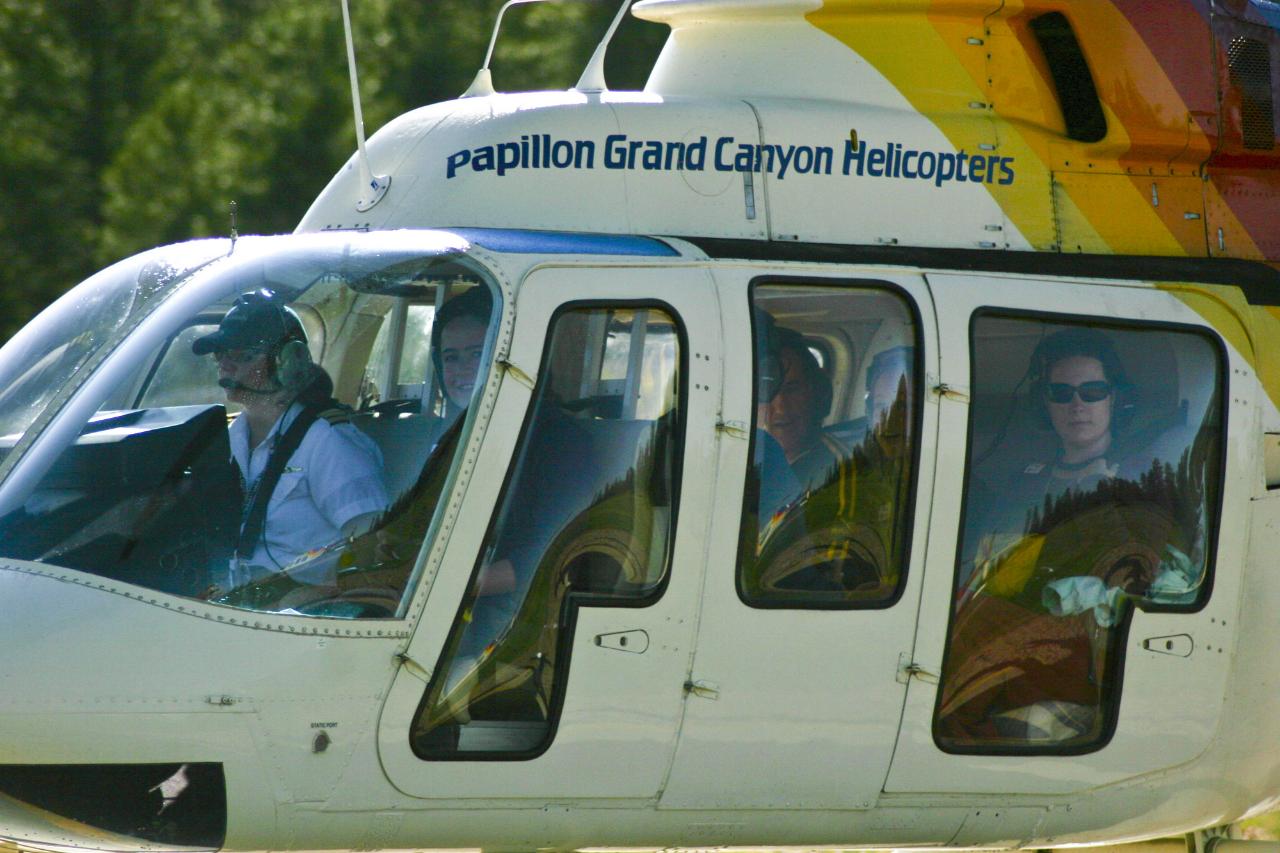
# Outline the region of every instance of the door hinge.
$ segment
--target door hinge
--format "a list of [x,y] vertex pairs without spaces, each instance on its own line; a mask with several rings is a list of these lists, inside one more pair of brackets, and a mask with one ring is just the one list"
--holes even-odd
[[719,687],[716,683],[703,680],[690,680],[685,682],[684,689],[686,695],[692,695],[711,700],[716,700],[720,697]]
[[727,422],[722,420],[717,422],[716,429],[718,433],[722,433],[734,438],[743,439],[747,439],[749,435],[748,429],[744,423],[740,421],[735,421]]
[[498,367],[506,374],[511,375],[516,381],[530,389],[535,388],[535,382],[529,375],[513,363],[504,359],[499,359],[497,362]]
[[939,684],[939,675],[925,668],[921,665],[911,660],[908,654],[904,653],[899,656],[898,674],[896,679],[898,683],[907,684],[913,676],[926,683],[933,684]]
[[406,652],[398,652],[394,657],[407,672],[420,680],[425,684],[429,684],[431,679],[431,672],[412,659]]
[[970,398],[967,390],[956,386],[952,386],[945,383],[940,383],[933,388],[933,392],[938,396],[953,400],[960,402],[968,402]]

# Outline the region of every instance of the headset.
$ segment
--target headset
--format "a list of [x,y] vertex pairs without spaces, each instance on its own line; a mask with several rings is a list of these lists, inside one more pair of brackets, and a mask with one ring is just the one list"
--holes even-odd
[[307,388],[316,378],[315,366],[310,353],[304,328],[297,314],[285,305],[275,292],[267,288],[260,288],[240,295],[224,317],[220,331],[227,326],[229,320],[236,324],[236,317],[244,317],[238,324],[252,324],[257,342],[266,348],[268,359],[268,372],[275,387],[268,389],[254,389],[229,379],[218,380],[220,385],[254,393],[275,393],[281,389],[296,394]]

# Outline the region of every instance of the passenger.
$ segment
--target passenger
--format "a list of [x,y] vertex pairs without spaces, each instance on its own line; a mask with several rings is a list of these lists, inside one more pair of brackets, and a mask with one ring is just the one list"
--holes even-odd
[[773,349],[778,362],[779,384],[772,398],[758,405],[757,422],[780,446],[803,490],[812,491],[828,484],[835,476],[851,490],[853,473],[849,464],[851,449],[835,438],[824,433],[822,425],[832,406],[832,387],[803,338],[796,331],[775,326],[772,330]]
[[[760,508],[756,549],[758,574],[764,586],[782,590],[841,593],[878,586],[884,560],[866,551],[865,537],[852,528],[856,505],[854,455],[850,447],[824,432],[822,425],[832,406],[832,387],[803,338],[794,330],[773,326],[767,329],[770,351],[761,355],[761,372],[776,372],[776,391],[760,396],[756,421],[772,441],[757,440],[756,463],[760,472]],[[765,512],[772,503],[780,503],[783,511],[769,519]],[[777,469],[779,455],[789,464],[790,477]],[[784,502],[781,492],[794,487],[795,497]],[[770,453],[774,441],[782,454]]]
[[435,319],[432,341],[432,359],[442,392],[444,422],[446,426],[455,422],[470,403],[479,372],[492,309],[492,299],[486,287],[477,286],[446,302],[440,309]]
[[979,537],[971,578],[961,580],[939,711],[941,733],[961,743],[1015,741],[1050,742],[1089,741],[1102,736],[1103,710],[1113,653],[1112,630],[1121,621],[1127,595],[1146,595],[1156,584],[1194,584],[1197,571],[1183,552],[1194,532],[1178,530],[1167,495],[1148,475],[1151,459],[1121,457],[1117,435],[1132,413],[1130,382],[1105,332],[1082,328],[1056,332],[1037,346],[1029,373],[1042,418],[1052,429],[1058,445],[1054,457],[1033,462],[971,504],[976,522],[967,520],[965,538]]
[[328,374],[311,360],[304,329],[297,315],[268,289],[241,294],[214,332],[199,338],[191,346],[196,355],[212,355],[218,364],[218,384],[225,389],[228,402],[243,408],[228,430],[233,460],[240,473],[243,501],[238,543],[227,573],[214,579],[208,598],[284,572],[301,584],[332,588],[337,580],[333,561],[292,569],[312,552],[366,531],[389,505],[382,477],[380,452],[374,442],[349,423],[332,423],[320,414],[337,406]]

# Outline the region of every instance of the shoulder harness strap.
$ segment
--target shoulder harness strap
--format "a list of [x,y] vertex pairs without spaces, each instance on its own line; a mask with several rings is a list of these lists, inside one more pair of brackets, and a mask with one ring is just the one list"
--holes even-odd
[[274,446],[253,498],[253,502],[242,525],[236,548],[236,556],[244,560],[250,556],[263,532],[267,506],[288,461],[301,443],[307,432],[320,415],[320,406],[308,406],[303,409]]

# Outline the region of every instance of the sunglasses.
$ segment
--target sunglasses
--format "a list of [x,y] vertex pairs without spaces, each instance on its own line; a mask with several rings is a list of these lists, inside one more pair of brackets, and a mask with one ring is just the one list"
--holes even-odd
[[251,349],[240,349],[216,350],[210,354],[214,361],[217,362],[225,360],[234,364],[240,365],[247,364],[259,358],[265,354],[263,350],[249,348]]
[[1096,403],[1111,397],[1112,387],[1110,383],[1102,380],[1095,380],[1076,385],[1064,383],[1049,383],[1046,387],[1045,395],[1049,402],[1057,404],[1067,404],[1071,402],[1074,396],[1078,396],[1084,403]]

